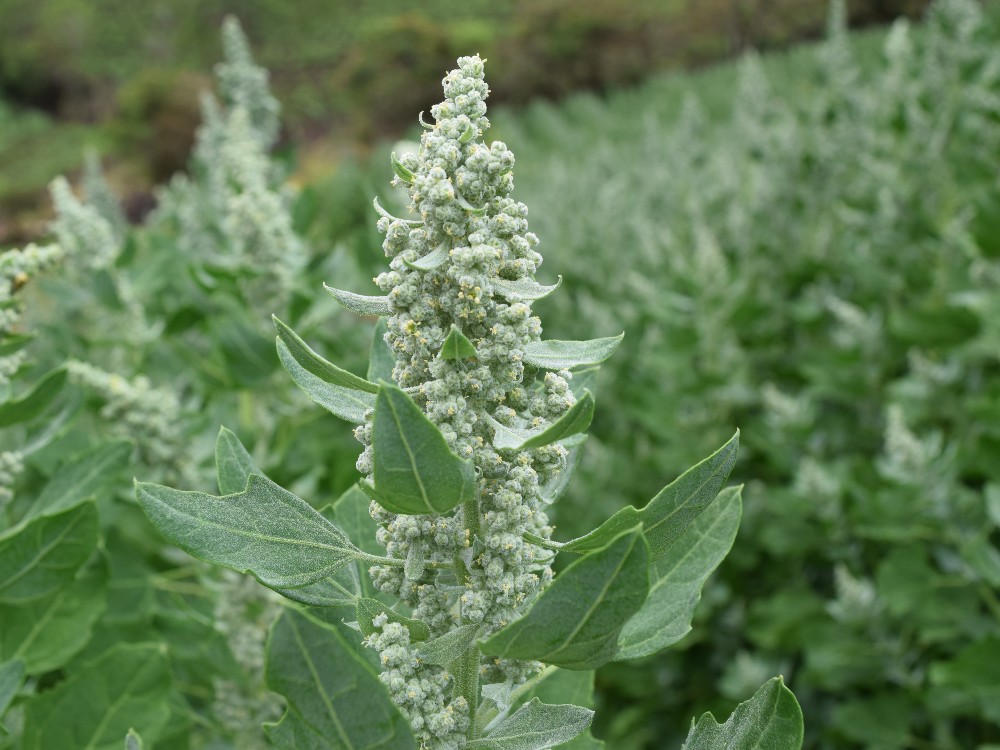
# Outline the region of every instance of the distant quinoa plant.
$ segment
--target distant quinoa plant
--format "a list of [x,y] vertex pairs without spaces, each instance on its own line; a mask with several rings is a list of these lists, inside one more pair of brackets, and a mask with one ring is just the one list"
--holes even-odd
[[[418,153],[392,158],[393,184],[408,189],[411,217],[394,217],[375,202],[390,268],[375,279],[383,295],[372,296],[328,288],[345,308],[378,322],[366,378],[342,369],[322,357],[276,318],[278,357],[297,385],[317,403],[355,427],[362,479],[333,504],[318,510],[265,477],[233,433],[222,429],[216,452],[220,497],[139,483],[136,497],[151,520],[170,541],[203,560],[247,573],[292,601],[275,624],[268,643],[267,683],[287,704],[283,718],[265,728],[275,747],[522,750],[603,747],[589,733],[594,669],[609,662],[643,658],[679,641],[687,632],[703,584],[731,547],[741,516],[740,488],[723,488],[736,457],[738,436],[666,487],[641,509],[627,505],[590,533],[571,541],[556,542],[545,510],[561,493],[578,461],[595,408],[597,366],[615,352],[621,336],[581,341],[545,340],[531,304],[557,290],[534,279],[542,260],[527,221],[527,207],[512,198],[514,156],[502,142],[485,143],[487,89],[482,59],[464,56],[443,80],[445,100],[433,108]],[[706,713],[691,729],[685,748],[799,748],[802,735],[801,713],[792,695],[776,677],[721,725]],[[560,551],[573,559],[554,576],[553,560]]]

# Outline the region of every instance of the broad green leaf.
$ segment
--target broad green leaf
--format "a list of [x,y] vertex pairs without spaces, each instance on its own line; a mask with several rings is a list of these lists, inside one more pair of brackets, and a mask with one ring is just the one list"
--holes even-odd
[[641,609],[627,622],[619,635],[616,660],[634,659],[650,655],[680,640],[690,631],[690,624],[705,582],[729,552],[737,534],[741,518],[741,487],[724,489],[717,498],[687,529],[662,557],[650,565],[649,594]]
[[449,360],[458,360],[478,357],[478,353],[474,346],[453,323],[442,345],[442,347],[437,358]]
[[130,728],[126,736],[124,746],[126,750],[144,750],[144,743],[141,737],[134,729]]
[[[569,670],[551,667],[543,671],[541,678],[529,691],[517,697],[517,704],[536,698],[545,703],[567,703],[586,708],[594,708],[594,670],[585,671]],[[585,732],[569,742],[559,746],[560,750],[604,750],[604,742],[594,738],[589,731]]]
[[555,747],[574,739],[589,727],[594,714],[592,710],[578,706],[563,704],[551,705],[542,703],[538,698],[534,698],[497,726],[485,737],[472,742],[470,747],[480,750],[542,750]]
[[99,534],[97,509],[93,502],[87,502],[60,514],[36,519],[23,526],[16,527],[0,537],[0,604],[21,604],[47,597],[72,582],[80,568],[95,551]]
[[215,452],[218,487],[221,495],[236,494],[246,490],[249,478],[253,474],[263,475],[262,471],[258,468],[252,457],[236,435],[225,427],[221,427],[216,441]]
[[590,669],[605,663],[613,657],[618,635],[628,619],[640,609],[648,591],[648,548],[638,527],[619,536],[604,548],[584,556],[565,569],[537,599],[525,615],[480,644],[482,652],[488,656],[536,660],[570,669]]
[[[20,688],[25,675],[25,666],[22,660],[11,660],[0,664],[0,720],[13,700]],[[0,722],[0,734],[7,731]]]
[[30,420],[39,415],[50,405],[63,389],[67,380],[67,370],[60,368],[47,373],[26,395],[16,400],[10,400],[0,404],[0,428],[6,427]]
[[566,341],[554,340],[531,342],[524,347],[523,362],[546,370],[560,370],[589,365],[596,365],[612,356],[618,347],[624,335],[585,341]]
[[283,750],[417,750],[417,744],[405,720],[393,703],[376,672],[357,652],[363,648],[357,635],[344,626],[322,624],[298,611],[286,610],[274,625],[268,643],[266,679],[269,688],[285,697],[287,704],[286,712],[278,723],[265,725],[268,737],[276,747]]
[[306,370],[327,383],[349,389],[358,390],[374,394],[379,389],[376,385],[327,361],[307,345],[294,331],[275,316],[271,316],[278,334],[278,338],[283,342],[294,359]]
[[764,684],[751,699],[738,705],[725,724],[720,725],[710,713],[703,714],[692,726],[682,750],[800,750],[803,740],[803,719],[801,710],[793,694],[784,685],[781,677],[776,677]]
[[360,425],[364,420],[364,415],[367,410],[373,408],[375,403],[375,396],[368,392],[329,383],[303,367],[292,355],[283,341],[279,338],[276,343],[280,362],[297,386],[313,401],[341,419]]
[[44,488],[30,510],[31,516],[51,515],[77,506],[87,498],[93,496],[116,479],[120,470],[128,465],[132,449],[132,444],[122,440],[109,443],[103,443],[60,466],[53,477]]
[[683,533],[690,523],[713,502],[727,480],[735,462],[739,446],[739,430],[729,441],[711,456],[685,472],[676,480],[658,493],[641,511],[643,531],[650,545],[651,559],[655,560],[662,556]]
[[107,603],[106,574],[103,568],[95,565],[71,584],[44,599],[16,605],[0,606],[0,661],[23,660],[28,675],[41,674],[61,667],[83,648],[91,638],[92,627],[104,611]]
[[656,561],[683,533],[690,523],[712,503],[729,477],[738,449],[739,431],[726,444],[712,455],[687,471],[660,492],[640,511],[630,506],[624,506],[594,531],[564,544],[560,548],[575,552],[586,552],[602,546],[626,529],[641,523],[650,548],[651,558]]
[[356,608],[356,616],[362,634],[369,636],[377,631],[372,621],[381,614],[385,614],[389,622],[399,623],[406,627],[410,634],[411,641],[425,641],[429,639],[430,633],[428,625],[422,621],[405,617],[393,611],[380,601],[373,599],[363,599],[358,600]]
[[534,430],[508,428],[487,415],[489,423],[494,429],[493,445],[498,449],[519,450],[542,447],[581,433],[589,427],[593,417],[595,408],[594,398],[589,391],[585,391],[583,396],[568,410],[547,428]]
[[434,639],[421,644],[418,650],[419,656],[426,662],[442,666],[447,666],[463,655],[478,636],[481,626],[476,624],[467,624],[450,631]]
[[277,592],[294,601],[316,607],[353,606],[362,592],[357,566],[347,565],[331,576],[298,588],[276,588]]
[[562,276],[558,276],[557,281],[554,285],[544,286],[529,278],[514,280],[496,279],[492,283],[495,292],[509,301],[530,300],[536,300],[544,298],[556,290],[562,284]]
[[392,374],[396,359],[384,338],[388,331],[385,317],[380,317],[374,329],[370,351],[367,378],[368,382],[377,383],[382,380],[392,383]]
[[168,701],[171,691],[171,675],[164,647],[158,644],[119,644],[74,672],[63,682],[27,702],[24,741],[24,750],[50,750],[54,748],[73,748],[77,750],[121,750],[123,739],[132,727],[148,739],[155,739],[167,724],[171,711]]
[[381,504],[390,512],[405,514],[433,514],[445,512],[475,497],[477,486],[473,465],[452,453],[439,429],[424,414],[408,395],[395,386],[383,382],[376,400],[373,431],[374,470],[373,474],[375,490]]
[[361,295],[346,291],[333,288],[325,284],[324,285],[328,292],[346,309],[357,314],[365,316],[388,316],[391,312],[388,296],[373,296]]
[[218,497],[198,492],[186,492],[152,484],[136,483],[137,500],[152,522],[169,541],[201,560],[252,575],[265,585],[277,589],[302,587],[331,576],[361,554],[338,528],[302,500],[263,476],[251,474],[245,492]]
[[414,261],[404,261],[405,264],[412,269],[425,271],[432,270],[441,266],[449,259],[450,250],[448,242],[442,242],[436,249]]

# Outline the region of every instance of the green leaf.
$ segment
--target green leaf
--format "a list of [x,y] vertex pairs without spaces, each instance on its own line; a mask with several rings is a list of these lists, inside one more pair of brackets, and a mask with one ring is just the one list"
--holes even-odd
[[[358,548],[369,554],[380,556],[385,554],[384,548],[378,544],[376,537],[378,526],[369,511],[371,501],[356,483],[343,493],[332,506],[335,522]],[[355,566],[361,595],[372,599],[377,594],[367,571],[369,566],[359,561]]]
[[495,292],[509,301],[532,300],[542,299],[556,290],[563,283],[561,274],[554,285],[546,286],[540,284],[530,278],[515,280],[496,279],[492,283]]
[[23,604],[0,607],[0,662],[13,659],[23,661],[28,675],[40,674],[62,667],[90,641],[93,626],[104,611],[107,603],[106,573],[102,567],[95,567],[88,570],[72,584],[46,598]]
[[410,634],[411,641],[425,641],[429,639],[430,633],[428,625],[422,621],[405,617],[395,612],[378,600],[364,598],[357,601],[356,616],[362,635],[369,636],[378,631],[373,624],[373,620],[381,614],[385,614],[389,622],[398,623],[406,627]]
[[16,353],[28,345],[35,337],[35,333],[25,333],[27,334],[6,335],[0,342],[0,357],[7,357]]
[[322,624],[298,611],[286,610],[274,625],[268,643],[266,682],[270,689],[284,696],[287,703],[286,712],[278,723],[265,725],[265,730],[272,743],[282,750],[417,750],[417,744],[405,720],[393,703],[376,672],[357,652],[363,648],[356,634],[344,626]]
[[263,475],[251,456],[239,439],[234,433],[223,426],[220,430],[216,441],[215,452],[217,475],[217,483],[221,495],[237,494],[246,490],[250,475],[254,474]]
[[244,492],[217,497],[199,492],[186,492],[152,484],[136,483],[136,498],[152,522],[168,540],[199,559],[251,575],[265,585],[277,589],[298,588],[331,576],[361,554],[340,530],[305,502],[263,476],[252,475]]
[[172,679],[164,647],[158,644],[119,644],[71,674],[68,679],[31,700],[27,704],[24,740],[24,750],[49,750],[53,748],[72,748],[82,750],[120,750],[123,738],[133,726],[147,738],[155,739],[167,724],[171,711],[168,701]]
[[642,522],[644,534],[650,546],[651,558],[655,560],[662,556],[685,531],[690,523],[712,503],[727,480],[735,461],[739,443],[739,430],[727,443],[712,455],[687,471],[662,490],[641,511],[627,505],[615,513],[598,528],[584,536],[566,543],[560,548],[575,552],[586,552],[602,546],[626,529]]
[[725,723],[720,725],[710,713],[704,713],[697,722],[693,724],[682,750],[800,750],[803,740],[803,719],[801,710],[793,694],[784,685],[781,677],[777,677],[764,684],[751,699],[740,704]]
[[477,483],[472,463],[462,459],[452,453],[439,429],[424,414],[408,395],[395,386],[383,382],[376,400],[373,431],[374,469],[373,474],[375,489],[380,503],[390,512],[405,514],[432,514],[445,512],[475,497]]
[[337,417],[356,424],[361,424],[364,420],[364,415],[367,410],[373,408],[375,403],[375,396],[370,393],[329,383],[303,367],[292,355],[283,341],[279,339],[277,343],[277,351],[282,365],[295,383],[310,399]]
[[354,606],[358,598],[362,593],[358,570],[355,565],[347,565],[331,576],[298,588],[285,588],[275,589],[278,593],[292,600],[315,607]]
[[144,743],[140,735],[132,728],[130,728],[125,739],[125,750],[144,750]]
[[0,604],[21,604],[47,597],[72,582],[81,566],[90,558],[97,546],[99,533],[97,508],[93,502],[87,502],[60,514],[36,519],[23,526],[16,527],[0,536]]
[[650,545],[651,557],[654,561],[662,556],[685,531],[689,524],[713,502],[727,480],[735,462],[739,447],[739,430],[729,441],[712,455],[687,471],[653,498],[641,512],[644,533]]
[[605,663],[613,657],[619,633],[629,618],[641,608],[648,591],[648,552],[646,543],[638,527],[619,536],[605,547],[583,557],[567,567],[537,599],[525,615],[479,644],[484,654],[497,657],[536,660],[570,669],[590,669]]
[[392,374],[396,359],[384,338],[388,332],[387,323],[385,317],[380,317],[374,329],[370,351],[367,378],[368,382],[377,383],[382,380],[392,383]]
[[327,383],[349,389],[358,390],[374,394],[378,391],[378,386],[331,363],[319,355],[304,342],[294,331],[275,316],[271,316],[277,331],[279,340],[283,342],[294,359],[306,370]]
[[67,378],[67,371],[61,368],[52,371],[47,374],[33,387],[31,391],[21,398],[0,404],[0,428],[28,421],[41,414],[54,400],[64,388]]
[[131,443],[122,441],[101,444],[61,465],[53,477],[44,488],[30,511],[32,517],[55,514],[77,506],[87,498],[93,496],[115,480],[123,467],[127,466],[132,449]]
[[[22,660],[12,660],[0,664],[0,720],[20,689],[25,673],[25,666]],[[6,728],[0,722],[0,733],[7,733]]]
[[448,360],[458,360],[478,357],[478,353],[474,346],[453,323],[442,345],[438,358]]
[[[594,680],[595,674],[593,670],[582,671],[561,669],[553,667],[545,670],[530,690],[517,698],[516,705],[536,697],[544,703],[568,703],[586,708],[594,708]],[[605,743],[594,738],[588,730],[568,743],[559,746],[560,750],[603,750]]]
[[544,750],[566,743],[579,735],[589,727],[594,714],[592,710],[578,706],[563,704],[552,705],[543,703],[535,697],[491,731],[488,736],[472,742],[470,747],[482,750]]
[[402,181],[411,185],[416,175],[410,170],[400,163],[394,151],[391,155],[391,165],[394,172]]
[[389,214],[379,203],[377,196],[373,201],[375,209],[379,215],[392,221],[399,221],[408,226],[415,227],[423,226],[423,222],[419,220],[412,220],[400,219]]
[[504,426],[488,415],[487,420],[494,429],[493,445],[502,450],[521,450],[540,447],[554,443],[583,432],[590,426],[595,410],[594,397],[587,391],[576,403],[547,428],[532,430],[517,429]]
[[596,365],[612,356],[623,338],[624,334],[618,336],[584,341],[566,341],[554,340],[531,342],[524,347],[523,363],[547,370],[560,370],[589,365]]
[[346,291],[333,288],[325,284],[324,285],[328,292],[346,309],[357,314],[365,316],[388,316],[391,312],[388,296],[373,296],[361,295]]
[[626,623],[619,636],[616,660],[636,659],[652,654],[680,640],[690,631],[690,624],[705,582],[729,552],[737,534],[741,518],[741,487],[724,489],[717,498],[687,529],[660,559],[653,561],[650,567],[650,583],[648,596],[641,609]]
[[418,654],[425,662],[441,666],[448,666],[463,655],[478,636],[481,626],[477,624],[468,624],[449,631],[434,639],[421,644],[418,650]]
[[441,243],[436,249],[414,261],[403,261],[411,269],[427,271],[435,269],[447,262],[450,256],[450,243],[446,241]]

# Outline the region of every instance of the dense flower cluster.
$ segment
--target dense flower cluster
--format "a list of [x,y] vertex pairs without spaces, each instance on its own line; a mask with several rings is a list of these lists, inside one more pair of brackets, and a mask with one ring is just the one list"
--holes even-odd
[[[552,577],[542,549],[523,540],[525,531],[547,537],[550,533],[539,490],[565,466],[566,448],[557,444],[529,450],[495,449],[492,420],[513,428],[539,428],[550,424],[575,403],[567,372],[542,373],[523,362],[525,344],[539,340],[542,324],[532,313],[529,296],[512,291],[511,281],[530,285],[542,259],[535,249],[539,239],[527,229],[527,206],[512,199],[514,156],[502,142],[485,145],[487,89],[480,57],[465,57],[443,80],[445,100],[431,109],[436,123],[423,134],[419,153],[402,155],[393,185],[408,187],[412,210],[420,220],[396,219],[383,212],[379,225],[391,269],[375,279],[391,304],[386,341],[396,358],[392,379],[414,397],[457,455],[472,460],[479,480],[478,503],[446,516],[409,516],[392,514],[373,502],[372,515],[380,525],[378,538],[390,557],[448,564],[463,559],[457,579],[427,571],[414,580],[399,567],[375,566],[370,571],[377,588],[402,599],[436,636],[460,624],[480,624],[487,635],[510,622]],[[368,643],[382,652],[384,681],[424,742],[447,743],[454,732],[463,732],[464,697],[449,701],[443,687],[448,678],[441,668],[418,663],[404,631],[390,623]],[[480,666],[482,683],[522,682],[535,664],[495,659]],[[453,326],[476,348],[475,357],[454,359],[438,356]],[[357,464],[362,474],[372,472],[371,419],[355,431],[366,447]]]
[[[32,244],[22,249],[12,249],[0,254],[0,340],[16,333],[15,328],[22,315],[22,310],[15,297],[36,273],[47,268],[60,261],[64,254],[62,247],[56,244],[41,246]],[[7,384],[12,376],[20,367],[24,360],[24,350],[18,350],[8,354],[0,354],[0,386]]]

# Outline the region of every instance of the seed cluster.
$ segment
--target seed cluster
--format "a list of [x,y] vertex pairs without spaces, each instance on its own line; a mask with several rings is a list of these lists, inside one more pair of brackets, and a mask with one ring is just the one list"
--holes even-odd
[[[418,578],[409,578],[400,567],[375,566],[369,571],[378,589],[402,599],[436,636],[459,625],[480,624],[486,636],[514,620],[552,576],[544,550],[523,540],[526,531],[545,537],[551,535],[539,490],[565,466],[567,449],[558,444],[527,450],[496,449],[489,417],[512,428],[544,428],[575,403],[567,372],[543,373],[523,362],[525,345],[540,339],[541,321],[531,313],[531,301],[511,291],[509,281],[530,282],[543,259],[535,249],[539,239],[528,230],[527,206],[512,199],[514,156],[502,142],[485,145],[487,88],[480,57],[463,57],[443,81],[445,100],[431,109],[436,124],[423,134],[419,152],[401,157],[393,184],[407,187],[416,221],[383,216],[378,222],[391,268],[374,279],[390,300],[386,342],[396,357],[392,379],[409,393],[441,431],[454,453],[473,462],[480,485],[476,518],[467,505],[448,515],[407,516],[390,513],[374,502],[371,510],[388,557],[451,564],[460,559],[456,576],[426,568]],[[407,636],[389,622],[368,643],[382,652],[383,680],[423,741],[435,747],[452,742],[464,732],[465,698],[450,699],[444,687],[450,679],[444,669],[420,663]],[[481,665],[481,683],[522,682],[536,664],[495,659]],[[477,356],[453,360],[438,355],[453,325],[475,346]],[[371,415],[355,434],[366,447],[356,465],[364,475],[373,472]]]

